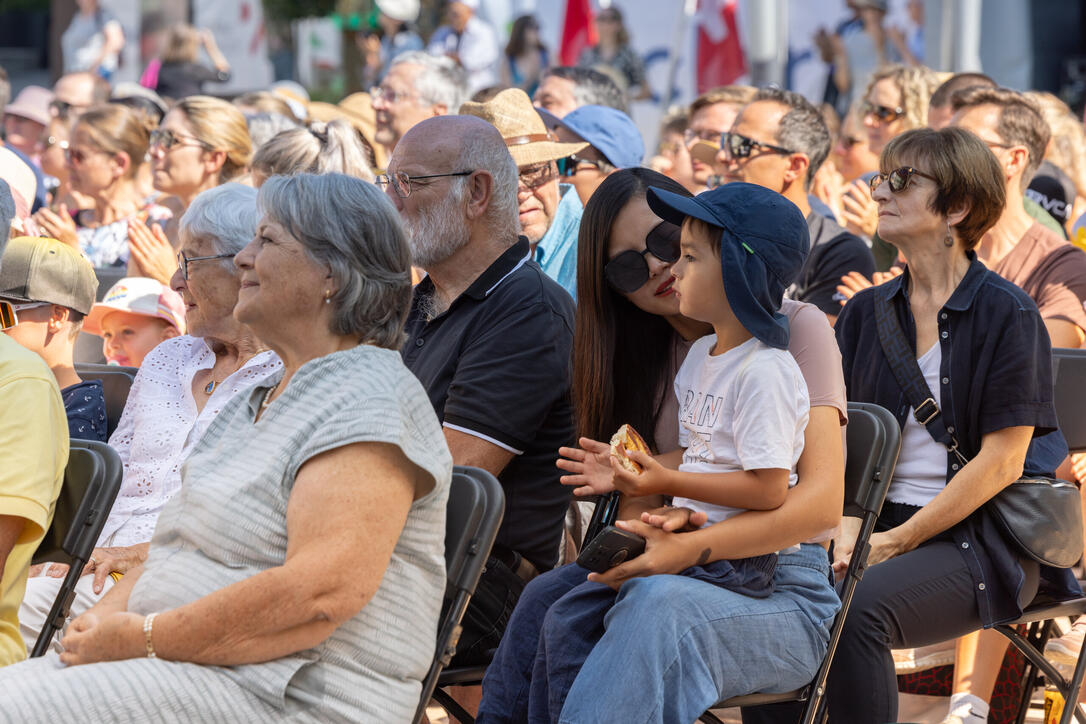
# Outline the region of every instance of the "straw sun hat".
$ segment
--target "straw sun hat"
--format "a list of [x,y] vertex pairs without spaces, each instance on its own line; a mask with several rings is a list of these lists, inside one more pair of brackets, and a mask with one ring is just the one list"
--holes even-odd
[[495,126],[505,140],[508,149],[518,167],[527,166],[560,159],[580,151],[587,147],[588,143],[563,143],[556,141],[533,106],[527,94],[522,90],[513,88],[502,91],[486,103],[467,102],[460,106],[460,115],[471,115],[479,117]]

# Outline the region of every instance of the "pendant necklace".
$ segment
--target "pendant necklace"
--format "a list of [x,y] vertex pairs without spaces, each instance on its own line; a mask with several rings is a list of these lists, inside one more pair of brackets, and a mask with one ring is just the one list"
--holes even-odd
[[217,384],[215,380],[211,380],[204,388],[205,394],[211,395]]

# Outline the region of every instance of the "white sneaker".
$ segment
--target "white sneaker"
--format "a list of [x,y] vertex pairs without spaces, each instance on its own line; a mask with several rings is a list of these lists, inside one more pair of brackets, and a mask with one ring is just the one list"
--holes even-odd
[[1080,618],[1072,627],[1070,631],[1062,636],[1047,642],[1044,652],[1045,656],[1055,663],[1068,665],[1073,667],[1077,662],[1086,634],[1086,619]]

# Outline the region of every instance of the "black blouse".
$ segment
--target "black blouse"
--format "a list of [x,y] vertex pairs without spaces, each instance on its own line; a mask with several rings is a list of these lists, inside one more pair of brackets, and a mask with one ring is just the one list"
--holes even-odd
[[[964,456],[970,460],[980,452],[982,436],[1007,427],[1033,426],[1035,436],[1027,454],[1023,473],[1032,476],[1051,476],[1067,454],[1067,445],[1058,430],[1053,400],[1051,349],[1047,331],[1033,301],[1021,289],[991,272],[971,252],[968,272],[939,313],[938,326],[941,351],[940,389],[936,391],[947,430],[958,438]],[[914,354],[916,350],[916,327],[909,309],[908,289],[909,271],[888,283],[860,292],[845,306],[834,328],[842,354],[848,400],[877,403],[894,413],[902,428],[911,409],[883,353],[876,329],[874,303],[877,294],[889,300]],[[986,627],[1019,617],[1018,594],[1024,579],[1018,553],[983,506],[946,533],[957,543],[974,579],[978,608]],[[1044,591],[1059,598],[1082,595],[1070,570],[1041,567]],[[956,457],[947,452],[947,481],[961,468]]]

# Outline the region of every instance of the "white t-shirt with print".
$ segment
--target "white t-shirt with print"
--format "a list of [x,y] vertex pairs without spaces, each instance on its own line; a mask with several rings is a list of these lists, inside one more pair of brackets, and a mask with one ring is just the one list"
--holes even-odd
[[[679,405],[679,441],[685,452],[679,470],[684,472],[715,473],[774,468],[790,470],[789,488],[797,483],[795,467],[803,449],[805,428],[809,418],[809,399],[807,387],[797,363],[787,351],[770,347],[754,338],[720,355],[710,355],[717,336],[709,335],[694,342],[675,379],[675,391]],[[674,505],[704,511],[710,525],[741,513],[742,509],[715,505],[676,496]]]

